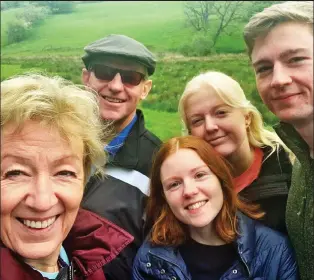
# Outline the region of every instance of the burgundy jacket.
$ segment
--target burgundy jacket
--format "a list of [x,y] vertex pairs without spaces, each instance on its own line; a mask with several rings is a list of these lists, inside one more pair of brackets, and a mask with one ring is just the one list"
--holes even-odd
[[[126,246],[132,242],[134,238],[130,234],[107,220],[87,210],[80,209],[75,222],[69,234],[63,243],[65,249],[73,267],[74,276],[72,280],[106,280],[102,267],[116,257]],[[0,259],[1,263],[0,276],[0,280],[42,280],[46,279],[37,271],[33,269],[28,265],[15,253],[6,247],[0,241]]]

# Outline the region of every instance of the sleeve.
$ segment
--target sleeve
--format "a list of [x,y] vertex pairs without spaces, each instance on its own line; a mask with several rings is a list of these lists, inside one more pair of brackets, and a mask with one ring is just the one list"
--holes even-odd
[[289,240],[287,238],[284,243],[283,243],[281,256],[280,263],[278,279],[283,280],[298,280],[300,279],[294,251],[290,244]]

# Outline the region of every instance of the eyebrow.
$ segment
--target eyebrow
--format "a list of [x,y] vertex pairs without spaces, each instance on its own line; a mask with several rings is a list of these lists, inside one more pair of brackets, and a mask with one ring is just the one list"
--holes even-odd
[[[209,167],[205,164],[194,168],[190,170],[190,173],[194,173],[194,172],[203,168],[208,167],[209,170]],[[162,185],[163,184],[168,181],[172,179],[176,178],[176,176],[171,176],[173,177],[170,177],[162,181]]]
[[[22,156],[13,154],[5,154],[2,158],[1,160],[3,161],[4,160],[7,158],[11,158],[15,159],[20,163],[24,164],[28,164],[32,161],[31,160]],[[75,159],[76,161],[80,161],[80,158],[76,155],[72,154],[74,155],[64,155],[60,157],[53,160],[52,163],[55,165],[57,165],[67,160]]]
[[[219,104],[213,107],[212,110],[216,110],[222,107],[225,107],[232,108],[231,106],[225,103],[220,103],[222,104]],[[203,114],[196,113],[194,114],[188,115],[187,113],[187,118],[190,118],[195,117]]]
[[[289,49],[285,51],[279,55],[279,58],[282,59],[289,56],[294,55],[301,52],[304,52],[308,49],[304,48],[298,48],[294,49]],[[271,62],[268,59],[264,58],[258,60],[252,64],[255,69],[258,65],[262,64],[265,64]]]

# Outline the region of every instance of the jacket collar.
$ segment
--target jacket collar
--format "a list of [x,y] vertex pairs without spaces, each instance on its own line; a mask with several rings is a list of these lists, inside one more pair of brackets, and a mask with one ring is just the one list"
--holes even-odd
[[[83,276],[87,277],[94,273],[107,263],[117,256],[126,246],[132,242],[134,238],[122,229],[103,218],[102,218],[91,212],[80,208],[75,222],[63,245],[75,269],[79,271]],[[4,275],[10,275],[14,278],[9,277],[4,279],[40,279],[40,274],[25,263],[13,252],[7,248],[0,241],[1,253],[1,257],[5,257],[6,270],[0,273]],[[14,271],[15,278],[12,275],[12,271]]]
[[305,141],[291,124],[281,122],[273,126],[274,129],[278,135],[285,143],[291,150],[301,162],[308,161],[310,160],[310,153],[309,148],[306,142]]
[[125,247],[133,241],[134,237],[109,221],[89,211],[82,209],[80,209],[75,222],[69,234],[63,243],[65,249],[73,263],[74,267],[76,265],[81,273],[85,276],[88,276],[116,257]]
[[142,111],[138,109],[136,111],[137,116],[137,120],[134,124],[129,134],[126,139],[124,144],[111,161],[110,164],[117,166],[122,166],[126,168],[133,169],[137,166],[139,158],[138,153],[139,155],[139,149],[140,149],[138,140],[140,137],[145,131],[144,121],[144,117]]

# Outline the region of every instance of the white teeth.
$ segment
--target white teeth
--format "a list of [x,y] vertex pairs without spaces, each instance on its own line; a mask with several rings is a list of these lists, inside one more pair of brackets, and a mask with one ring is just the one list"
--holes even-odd
[[23,220],[24,225],[28,226],[26,227],[41,229],[39,228],[44,228],[48,227],[53,224],[56,219],[56,216],[54,217],[44,221],[37,221]]
[[204,205],[206,202],[207,201],[200,201],[202,202],[198,202],[188,206],[188,209],[191,210],[197,209]]
[[105,99],[110,102],[117,103],[121,103],[125,101],[122,100],[110,97],[105,96],[104,99]]

